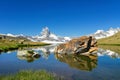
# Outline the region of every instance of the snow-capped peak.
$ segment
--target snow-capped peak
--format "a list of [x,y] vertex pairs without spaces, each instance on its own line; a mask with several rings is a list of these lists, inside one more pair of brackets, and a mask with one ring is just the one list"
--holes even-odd
[[95,33],[95,34],[102,33],[105,31],[103,30],[97,30]]
[[50,37],[58,40],[58,37],[54,34],[50,34],[49,38]]
[[15,37],[17,36],[9,33],[7,34],[5,35],[7,36]]
[[64,37],[65,40],[71,40],[71,38],[69,37]]
[[44,27],[46,28],[43,28],[40,34],[41,35],[34,36],[30,38],[28,38],[32,41],[37,41],[35,42],[39,41],[49,43],[58,43],[65,42],[71,40],[69,37],[61,37],[56,35],[51,32],[50,31],[48,27]]
[[49,27],[45,27],[44,29],[43,27],[41,34],[40,33],[41,37],[45,38],[49,37],[50,33],[49,29],[47,28]]
[[106,31],[102,30],[97,30],[94,34],[90,35],[93,36],[97,39],[105,38],[113,35],[120,31],[120,28],[110,28],[110,29]]

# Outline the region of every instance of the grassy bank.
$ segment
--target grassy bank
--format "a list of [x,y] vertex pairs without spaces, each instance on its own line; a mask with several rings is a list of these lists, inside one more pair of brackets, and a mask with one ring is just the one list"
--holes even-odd
[[98,45],[109,46],[120,46],[120,44],[109,44],[111,43],[107,44],[103,43],[102,44],[98,44]]
[[21,47],[25,47],[38,46],[43,46],[48,45],[50,44],[39,42],[34,42],[28,41],[19,43],[21,42],[17,41],[13,41],[5,40],[0,40],[0,52],[5,52],[10,50],[14,50],[20,48]]
[[98,45],[102,45],[115,46],[120,46],[120,32],[116,33],[115,35],[105,38],[100,39],[96,42],[98,42]]
[[100,39],[96,42],[98,42],[98,47],[106,50],[110,50],[115,52],[119,54],[120,54],[120,32],[116,33],[115,35],[105,38]]
[[28,71],[21,71],[16,74],[12,75],[4,76],[0,76],[0,80],[62,80],[59,78],[55,75],[47,72],[43,70],[36,71],[32,71],[30,70]]

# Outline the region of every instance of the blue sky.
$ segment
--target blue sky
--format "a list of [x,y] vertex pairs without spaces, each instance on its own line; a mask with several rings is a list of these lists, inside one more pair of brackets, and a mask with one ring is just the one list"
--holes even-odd
[[120,0],[0,0],[0,33],[11,33],[16,34],[33,35],[38,35],[44,26],[48,26],[50,30],[54,33],[58,35],[65,36],[79,36],[88,34],[93,33],[97,30],[100,29],[108,30],[110,27],[117,28],[115,27],[120,27]]

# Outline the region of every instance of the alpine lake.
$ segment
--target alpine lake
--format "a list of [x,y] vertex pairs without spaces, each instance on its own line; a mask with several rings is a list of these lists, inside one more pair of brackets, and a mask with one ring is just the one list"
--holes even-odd
[[[63,77],[64,80],[120,80],[120,47],[118,46],[100,46],[98,51],[97,54],[88,56],[80,55],[77,56],[69,54],[63,55],[65,54],[55,54],[54,51],[55,45],[48,45],[50,46],[36,47],[32,47],[20,49],[13,51],[4,52],[0,53],[0,75],[5,75],[14,74],[22,70],[45,70],[49,72],[54,73],[59,76]],[[32,50],[40,54],[41,56],[38,58],[37,58],[19,57],[18,55],[22,50],[23,52],[26,50]]]

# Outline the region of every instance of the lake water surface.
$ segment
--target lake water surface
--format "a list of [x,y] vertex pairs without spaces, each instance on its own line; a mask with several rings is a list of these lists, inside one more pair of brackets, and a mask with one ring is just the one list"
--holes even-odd
[[54,48],[54,46],[45,46],[47,47],[32,48],[28,48],[37,52],[42,55],[41,57],[37,59],[31,58],[20,57],[16,55],[23,50],[18,50],[10,52],[2,53],[0,55],[0,75],[6,74],[4,75],[11,74],[15,73],[21,70],[41,70],[41,69],[45,70],[49,72],[52,72],[58,75],[63,77],[66,80],[120,80],[120,53],[116,53],[112,51],[108,50],[100,49],[98,50],[97,54],[89,57],[83,56],[63,55],[59,54],[54,54],[53,50]]

